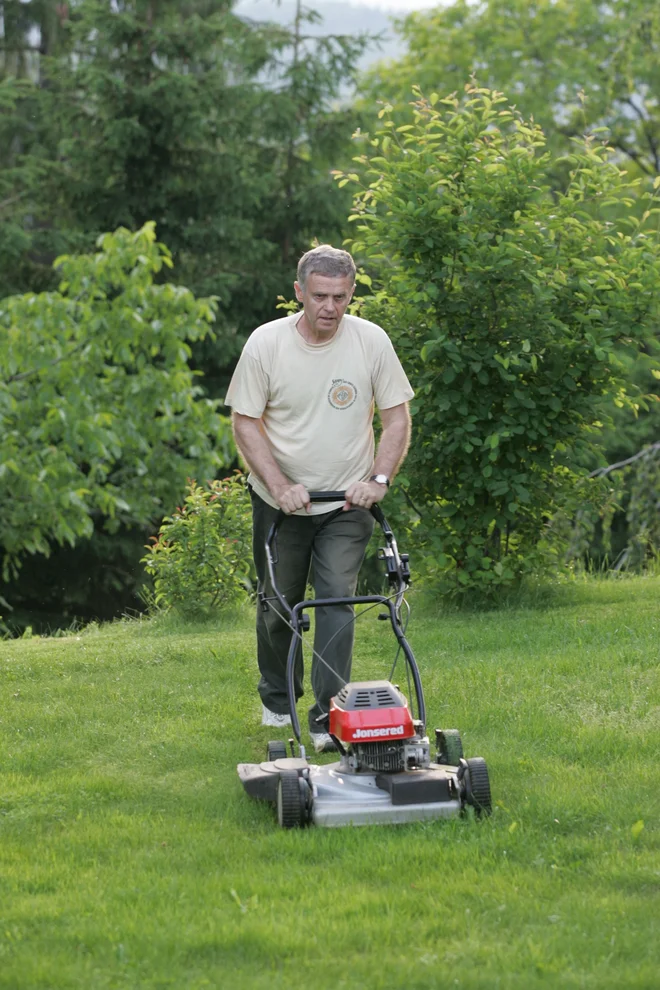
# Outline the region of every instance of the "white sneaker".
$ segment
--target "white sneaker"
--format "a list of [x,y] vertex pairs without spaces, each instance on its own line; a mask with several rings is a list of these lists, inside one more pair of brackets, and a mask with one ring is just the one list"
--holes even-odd
[[289,714],[280,714],[272,712],[264,705],[262,705],[262,725],[272,727],[283,728],[291,725],[291,719]]
[[330,752],[336,752],[336,746],[330,734],[322,732],[320,733],[310,733],[311,738],[314,748],[317,753]]

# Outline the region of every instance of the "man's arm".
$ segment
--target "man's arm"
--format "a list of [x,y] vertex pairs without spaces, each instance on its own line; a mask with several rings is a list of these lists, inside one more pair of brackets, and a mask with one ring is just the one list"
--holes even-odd
[[[391,481],[406,456],[410,441],[411,421],[407,402],[396,406],[381,410],[380,415],[383,429],[371,474],[385,474]],[[345,509],[355,506],[367,508],[383,499],[387,491],[387,487],[376,482],[356,482],[347,489]]]
[[299,509],[305,508],[308,512],[310,507],[309,494],[303,485],[295,484],[283,474],[272,453],[263,431],[260,419],[233,412],[232,421],[234,435],[237,447],[252,472],[258,476],[268,489],[270,493],[283,511],[290,514]]
[[411,429],[411,420],[407,402],[379,412],[383,428],[372,472],[374,474],[385,474],[391,480],[396,474],[407,453],[410,441]]

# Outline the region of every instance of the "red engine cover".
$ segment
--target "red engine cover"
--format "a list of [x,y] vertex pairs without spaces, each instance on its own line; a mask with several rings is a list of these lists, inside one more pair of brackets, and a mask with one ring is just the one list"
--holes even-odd
[[416,735],[411,714],[407,706],[399,707],[347,711],[338,706],[333,698],[330,703],[329,720],[329,732],[343,742],[365,743],[370,742],[385,742],[389,740],[402,740],[412,738]]

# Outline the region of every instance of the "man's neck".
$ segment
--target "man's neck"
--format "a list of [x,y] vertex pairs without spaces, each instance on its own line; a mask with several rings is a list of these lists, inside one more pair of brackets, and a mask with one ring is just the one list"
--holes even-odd
[[316,331],[310,327],[305,315],[304,310],[300,317],[295,324],[297,331],[308,344],[316,346],[329,343],[336,335],[340,325],[330,332],[320,332]]

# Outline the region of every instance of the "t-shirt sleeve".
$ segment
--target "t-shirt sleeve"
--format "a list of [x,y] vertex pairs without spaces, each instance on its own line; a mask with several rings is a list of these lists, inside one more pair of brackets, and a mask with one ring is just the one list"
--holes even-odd
[[387,335],[383,333],[383,338],[374,367],[373,378],[373,389],[375,402],[378,409],[388,409],[408,401],[414,397],[414,393],[402,366]]
[[258,419],[262,416],[268,402],[269,388],[269,379],[257,352],[253,353],[249,340],[242,353],[233,375],[224,401],[225,405],[231,406],[236,413]]

